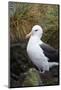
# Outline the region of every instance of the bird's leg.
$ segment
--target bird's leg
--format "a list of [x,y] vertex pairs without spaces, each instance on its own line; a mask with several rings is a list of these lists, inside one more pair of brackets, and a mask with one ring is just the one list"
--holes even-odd
[[40,73],[44,73],[46,71],[39,68]]
[[40,73],[44,73],[46,71],[43,70],[42,72],[40,69]]

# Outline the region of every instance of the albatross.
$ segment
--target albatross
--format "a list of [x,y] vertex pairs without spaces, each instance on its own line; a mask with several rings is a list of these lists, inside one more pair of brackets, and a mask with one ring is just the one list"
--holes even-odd
[[43,30],[41,26],[37,25],[33,26],[33,27],[30,33],[26,35],[26,38],[29,38],[29,41],[27,45],[27,53],[30,59],[33,63],[35,66],[36,64],[36,66],[40,72],[40,73],[44,73],[45,71],[49,71],[50,68],[54,66],[58,66],[58,61],[57,63],[58,59],[58,51],[49,45],[45,43],[41,40],[43,34]]

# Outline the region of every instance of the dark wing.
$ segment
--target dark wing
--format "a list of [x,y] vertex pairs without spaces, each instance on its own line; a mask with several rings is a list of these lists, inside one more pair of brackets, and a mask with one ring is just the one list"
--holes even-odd
[[46,57],[48,57],[50,62],[55,62],[53,61],[58,62],[59,62],[59,57],[58,59],[59,55],[58,50],[55,49],[47,44],[44,43],[39,46],[43,49],[43,50]]

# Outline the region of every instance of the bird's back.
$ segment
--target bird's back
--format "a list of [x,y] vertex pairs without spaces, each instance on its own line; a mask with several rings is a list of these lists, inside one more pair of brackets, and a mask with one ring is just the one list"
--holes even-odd
[[50,62],[55,62],[53,61],[58,62],[59,61],[58,56],[59,58],[58,54],[58,50],[57,50],[50,46],[44,43],[45,44],[41,44],[40,46],[43,50],[45,55],[48,57]]

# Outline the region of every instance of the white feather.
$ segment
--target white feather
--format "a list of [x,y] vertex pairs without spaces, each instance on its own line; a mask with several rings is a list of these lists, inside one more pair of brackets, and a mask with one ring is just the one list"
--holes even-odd
[[[43,50],[44,49],[40,48],[39,44],[43,44],[44,43],[40,40],[40,36],[42,36],[42,30],[39,25],[39,28],[37,24],[35,28],[33,26],[32,33],[32,34],[29,40],[27,47],[27,51],[28,55],[33,63],[34,63],[41,72],[42,69],[44,74],[45,71],[49,71],[49,68],[55,65],[59,65],[57,63],[53,62],[52,63],[48,62],[49,58],[44,55]],[[35,29],[38,29],[37,33],[36,31],[35,33]],[[38,35],[39,33],[39,37]],[[40,29],[41,29],[41,30],[40,31]]]

